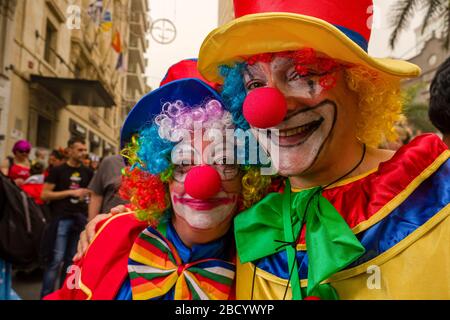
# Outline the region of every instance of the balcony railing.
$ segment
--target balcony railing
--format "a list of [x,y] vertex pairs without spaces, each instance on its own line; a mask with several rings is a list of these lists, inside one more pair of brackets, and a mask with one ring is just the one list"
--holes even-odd
[[139,44],[140,42],[136,36],[131,35],[130,37],[129,46],[132,49],[138,49],[140,48]]
[[130,64],[128,70],[128,81],[127,79],[128,86],[130,86],[135,89],[138,89],[139,92],[143,94],[145,91],[144,72],[139,63],[134,63],[136,64]]
[[149,29],[149,22],[146,15],[141,12],[131,12],[130,15],[130,29],[136,34],[143,38],[145,38],[145,34]]

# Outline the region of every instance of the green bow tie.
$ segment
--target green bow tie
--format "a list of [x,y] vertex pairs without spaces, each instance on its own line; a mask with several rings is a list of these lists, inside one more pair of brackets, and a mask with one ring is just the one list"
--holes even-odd
[[[287,253],[289,265],[289,271],[293,270],[291,279],[294,299],[302,299],[302,294],[299,282],[297,261],[295,248],[302,225],[306,222],[306,242],[308,254],[308,282],[307,295],[316,295],[326,291],[320,283],[347,266],[361,256],[365,250],[345,221],[330,202],[322,194],[322,188],[318,187],[291,194],[289,181],[287,180],[284,193],[271,193],[253,207],[237,215],[234,221],[236,244],[239,257],[242,263],[251,262],[277,253],[284,247]],[[280,246],[280,242],[285,244]]]

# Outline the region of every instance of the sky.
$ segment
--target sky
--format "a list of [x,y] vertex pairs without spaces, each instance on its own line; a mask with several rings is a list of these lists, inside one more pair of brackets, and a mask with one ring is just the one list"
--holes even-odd
[[[149,34],[150,44],[147,54],[148,62],[146,73],[148,83],[153,89],[157,88],[167,69],[174,63],[186,58],[192,58],[196,57],[202,42],[209,32],[216,28],[218,23],[218,0],[149,0],[150,16],[153,21],[163,18],[171,20],[177,28],[177,35],[175,40],[166,46],[155,42]],[[397,47],[393,52],[388,46],[390,31],[389,14],[391,10],[391,5],[397,0],[374,0],[374,25],[368,53],[376,57],[400,57],[406,59],[410,58],[417,53],[415,49],[416,39],[414,29],[421,24],[421,14],[415,15],[409,29],[401,34]]]
[[216,28],[218,23],[218,0],[149,0],[150,16],[153,21],[162,18],[169,19],[174,23],[177,30],[177,35],[175,40],[171,43],[167,45],[159,44],[150,37],[150,44],[148,52],[148,66],[146,74],[148,78],[148,84],[154,89],[158,87],[168,68],[173,64],[183,59],[190,58],[196,58],[202,42],[209,32]]
[[373,26],[371,39],[369,45],[369,54],[376,57],[393,57],[397,58],[408,59],[414,56],[418,53],[416,50],[416,36],[415,29],[420,26],[424,15],[423,9],[414,15],[408,28],[400,34],[399,40],[394,50],[391,50],[389,46],[389,39],[391,32],[391,23],[390,14],[392,10],[392,6],[398,0],[374,0],[374,26]]

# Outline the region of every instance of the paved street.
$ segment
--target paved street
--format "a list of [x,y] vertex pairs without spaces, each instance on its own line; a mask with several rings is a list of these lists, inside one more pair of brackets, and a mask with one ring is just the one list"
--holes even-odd
[[31,273],[19,272],[16,271],[13,278],[13,287],[21,299],[26,300],[39,300],[42,280],[42,271],[37,270]]

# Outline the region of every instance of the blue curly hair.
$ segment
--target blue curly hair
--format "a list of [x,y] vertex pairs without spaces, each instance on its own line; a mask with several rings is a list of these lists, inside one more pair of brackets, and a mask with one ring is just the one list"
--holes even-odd
[[[223,65],[219,67],[220,73],[224,79],[224,83],[222,88],[221,97],[225,103],[224,107],[232,114],[233,121],[236,127],[245,131],[250,129],[250,125],[243,116],[242,107],[247,94],[244,84],[243,75],[243,71],[246,66],[246,63],[237,63],[232,66]],[[259,152],[258,155],[257,164],[264,167],[269,165],[270,161],[267,155],[263,152]],[[245,159],[245,165],[249,165],[248,161],[250,160],[249,152],[249,148],[240,149],[241,153],[238,153],[238,158],[242,158]],[[249,136],[248,138],[255,141],[254,136]],[[258,148],[262,148],[261,147],[258,143]],[[250,140],[246,142],[251,144]]]
[[143,127],[140,131],[138,141],[139,148],[137,152],[137,156],[140,160],[140,168],[152,174],[158,174],[167,170],[171,165],[171,152],[176,143],[174,143],[164,139],[162,139],[158,133],[158,127],[154,122],[152,125]]
[[245,63],[238,63],[232,66],[223,65],[219,68],[221,76],[224,78],[224,83],[222,89],[221,95],[223,100],[225,104],[225,108],[231,113],[236,127],[245,130],[247,130],[251,127],[244,117],[242,111],[242,106],[244,101],[247,94],[245,88],[242,74],[245,67]]

